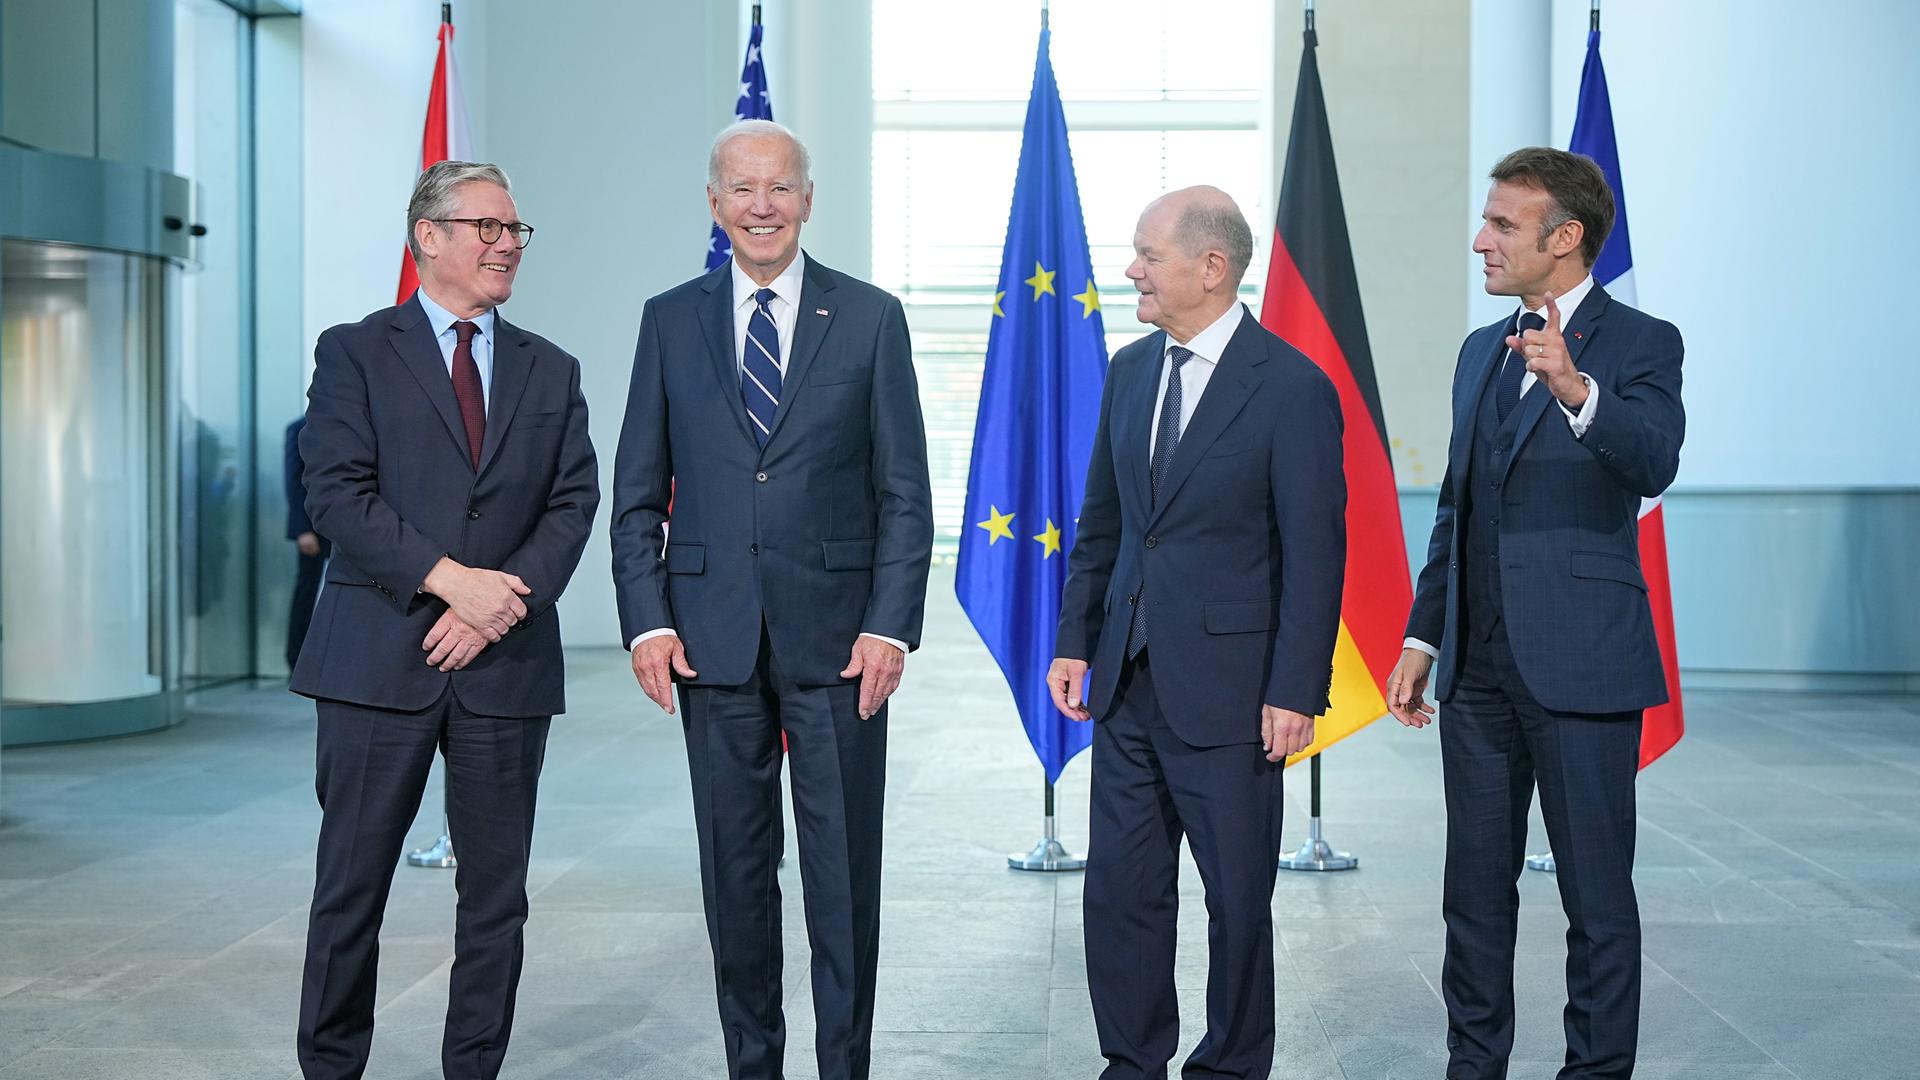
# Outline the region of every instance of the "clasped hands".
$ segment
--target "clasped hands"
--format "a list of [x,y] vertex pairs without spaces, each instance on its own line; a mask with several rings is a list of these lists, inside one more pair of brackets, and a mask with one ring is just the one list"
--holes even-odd
[[446,673],[466,667],[488,644],[498,642],[527,616],[528,610],[521,598],[531,594],[531,588],[517,575],[495,570],[466,567],[444,556],[428,574],[421,588],[445,601],[448,606],[423,640],[422,649],[428,653],[426,663]]
[[[870,719],[898,687],[904,667],[904,652],[891,644],[864,634],[856,637],[847,666],[840,673],[840,678],[860,678],[859,716],[863,720]],[[683,645],[676,633],[664,633],[639,642],[631,651],[631,664],[635,677],[646,696],[670,714],[674,713],[672,678],[676,674],[683,678],[694,678],[699,673],[689,666]]]
[[1506,345],[1525,360],[1527,369],[1545,383],[1550,393],[1571,411],[1578,412],[1585,403],[1589,392],[1587,385],[1575,366],[1563,337],[1561,315],[1552,292],[1545,293],[1547,323],[1543,329],[1529,330],[1506,338]]
[[[1291,710],[1263,704],[1261,708],[1261,744],[1268,761],[1277,762],[1308,747],[1314,741],[1315,723],[1314,717]],[[1064,716],[1071,720],[1083,722],[1090,720],[1091,715],[1084,702],[1088,662],[1079,659],[1055,658],[1050,667],[1047,680],[1054,706]]]

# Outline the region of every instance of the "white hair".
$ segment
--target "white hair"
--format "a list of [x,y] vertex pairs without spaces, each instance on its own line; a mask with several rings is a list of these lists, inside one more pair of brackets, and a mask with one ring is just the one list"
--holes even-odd
[[810,188],[812,184],[810,173],[810,155],[806,147],[790,129],[771,120],[750,119],[737,121],[720,131],[714,139],[709,156],[708,191],[718,193],[720,186],[720,172],[722,151],[727,144],[736,138],[776,136],[788,140],[795,149],[799,164],[799,178],[802,188]]

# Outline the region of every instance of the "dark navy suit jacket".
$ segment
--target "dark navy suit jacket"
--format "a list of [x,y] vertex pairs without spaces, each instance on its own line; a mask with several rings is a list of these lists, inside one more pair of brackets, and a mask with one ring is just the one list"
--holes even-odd
[[1326,711],[1345,569],[1345,499],[1340,406],[1332,382],[1309,360],[1245,312],[1179,442],[1156,508],[1149,491],[1152,420],[1167,339],[1159,331],[1119,351],[1110,366],[1065,591],[1055,655],[1091,661],[1090,712],[1105,716],[1113,701],[1135,603],[1146,589],[1153,688],[1171,728],[1190,745],[1215,746],[1260,741],[1262,704],[1315,715]]
[[[1514,450],[1504,461],[1498,518],[1502,615],[1519,672],[1536,700],[1555,711],[1599,713],[1633,711],[1665,702],[1667,691],[1639,561],[1637,521],[1642,499],[1659,496],[1675,477],[1685,427],[1681,395],[1682,339],[1676,327],[1615,300],[1596,283],[1561,328],[1575,366],[1593,379],[1597,411],[1583,438],[1577,440],[1544,385],[1537,384],[1520,400]],[[1407,635],[1439,647],[1434,694],[1448,701],[1461,659],[1461,542],[1455,514],[1468,498],[1468,463],[1480,400],[1506,351],[1507,321],[1476,329],[1459,353],[1452,391],[1453,424],[1448,463],[1425,565],[1419,574]]]
[[[784,675],[806,685],[839,684],[856,636],[864,632],[919,644],[933,532],[925,437],[907,327],[899,300],[868,284],[827,268],[808,257],[778,410],[764,451],[755,443],[741,396],[730,263],[649,300],[643,314],[616,464],[611,534],[615,585],[624,644],[645,631],[673,627],[682,639],[698,685],[734,686],[748,681],[758,656],[763,624]],[[662,536],[671,502],[671,530],[662,553]]]
[[[478,471],[474,467],[446,364],[423,308],[412,300],[321,334],[300,448],[312,526],[334,544],[323,590],[290,687],[299,694],[381,708],[418,711],[435,703],[451,682],[462,705],[476,714],[501,717],[548,716],[564,711],[561,635],[554,604],[579,561],[600,496],[578,363],[568,352],[496,315],[488,417]],[[512,572],[530,587],[527,618],[460,672],[443,673],[426,665],[422,642],[447,605],[417,590],[443,555],[468,566]]]

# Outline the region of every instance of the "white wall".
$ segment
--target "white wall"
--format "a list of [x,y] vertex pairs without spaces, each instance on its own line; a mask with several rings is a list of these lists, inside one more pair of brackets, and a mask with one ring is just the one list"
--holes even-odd
[[713,134],[732,119],[746,26],[731,4],[638,4],[612,0],[573,0],[563,6],[494,0],[484,7],[486,47],[462,73],[488,88],[484,114],[475,98],[475,137],[483,153],[509,170],[522,216],[539,229],[517,276],[515,296],[505,310],[514,321],[555,341],[579,357],[604,495],[591,542],[560,604],[564,638],[570,646],[619,644],[608,540],[613,464],[641,310],[646,299],[703,271],[710,222],[704,192],[707,153]]
[[[310,370],[312,344],[323,330],[393,303],[406,232],[405,210],[418,165],[425,109],[434,62],[439,14],[438,4],[371,0],[306,0],[302,7],[304,199],[304,338]],[[456,4],[457,43],[464,52],[477,4]]]
[[[1679,482],[1683,486],[1920,485],[1920,456],[1911,437],[1913,354],[1905,311],[1917,283],[1909,238],[1915,176],[1920,174],[1920,68],[1909,55],[1920,38],[1920,5],[1907,0],[1858,0],[1816,7],[1784,0],[1699,0],[1690,3],[1614,0],[1603,7],[1603,49],[1618,137],[1640,308],[1678,323],[1688,343],[1685,371],[1689,426]],[[1586,0],[1556,0],[1553,21],[1553,144],[1565,146],[1570,135],[1587,25]]]

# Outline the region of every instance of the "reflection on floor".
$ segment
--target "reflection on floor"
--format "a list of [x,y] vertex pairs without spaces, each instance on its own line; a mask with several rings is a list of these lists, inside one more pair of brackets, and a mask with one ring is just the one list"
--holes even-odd
[[[205,692],[187,726],[154,736],[5,753],[0,832],[0,1079],[294,1077],[293,1032],[315,829],[311,707],[273,684]],[[1715,1080],[1914,1077],[1920,1045],[1920,698],[1699,693],[1689,698],[1689,737],[1641,779],[1638,884],[1645,925],[1646,972],[1640,1077]],[[1013,874],[1003,857],[1037,838],[1041,781],[996,671],[937,576],[927,647],[912,658],[892,718],[885,908],[874,1073],[877,1078],[1092,1078],[1099,1070],[1082,962],[1078,877]],[[556,1077],[723,1077],[679,724],[642,701],[616,651],[572,655],[571,714],[555,723],[541,794],[527,965],[507,1076]],[[1358,872],[1281,875],[1274,906],[1280,942],[1277,1077],[1437,1078],[1444,1063],[1439,885],[1444,829],[1436,735],[1378,723],[1340,746],[1325,763],[1328,837],[1362,858]],[[402,867],[386,920],[372,1077],[435,1077],[451,948],[452,874]],[[1563,920],[1551,876],[1524,875],[1515,1077],[1550,1077],[1559,1059]],[[787,866],[789,1075],[815,1076],[798,873]],[[1179,980],[1186,1045],[1198,1038],[1205,916],[1191,866],[1184,880]],[[1062,781],[1063,833],[1085,839],[1087,765],[1083,756]],[[1305,770],[1290,774],[1290,837],[1304,831]],[[412,835],[423,846],[438,833],[438,811],[429,805]]]

